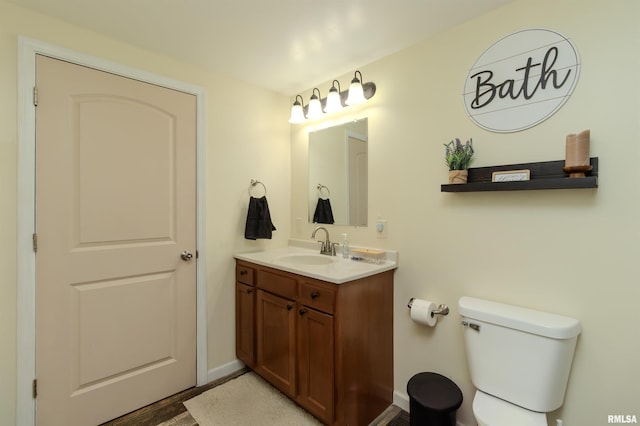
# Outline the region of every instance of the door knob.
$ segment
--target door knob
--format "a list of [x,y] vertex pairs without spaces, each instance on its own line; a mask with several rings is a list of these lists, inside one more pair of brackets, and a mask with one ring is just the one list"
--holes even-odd
[[187,261],[189,261],[193,259],[193,254],[187,251],[183,251],[181,254],[181,256],[182,260]]

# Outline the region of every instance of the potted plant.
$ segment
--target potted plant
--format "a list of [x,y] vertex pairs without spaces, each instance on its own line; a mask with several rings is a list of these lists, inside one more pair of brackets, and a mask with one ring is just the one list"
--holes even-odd
[[449,183],[467,183],[468,168],[472,161],[473,161],[474,151],[471,138],[464,144],[457,138],[444,145],[445,145],[445,161],[449,168]]

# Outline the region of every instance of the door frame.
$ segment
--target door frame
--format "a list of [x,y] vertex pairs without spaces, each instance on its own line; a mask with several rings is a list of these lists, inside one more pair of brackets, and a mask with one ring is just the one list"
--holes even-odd
[[80,65],[191,94],[196,96],[196,121],[197,219],[197,252],[200,259],[196,266],[197,295],[196,308],[196,378],[198,386],[207,383],[207,332],[206,309],[206,282],[205,205],[206,161],[205,88],[178,81],[148,72],[25,37],[18,36],[18,120],[17,257],[17,350],[16,423],[20,425],[35,425],[35,402],[32,385],[36,375],[36,341],[35,300],[36,292],[35,255],[32,238],[35,231],[35,109],[33,105],[33,91],[36,81],[35,55],[40,54]]

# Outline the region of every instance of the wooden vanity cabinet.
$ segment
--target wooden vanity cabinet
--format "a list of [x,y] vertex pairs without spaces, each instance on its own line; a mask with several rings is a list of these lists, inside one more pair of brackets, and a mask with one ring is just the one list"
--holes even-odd
[[[393,388],[393,270],[341,284],[335,284],[239,260],[236,267],[254,270],[255,292],[255,329],[254,364],[248,366],[327,425],[367,425],[392,404]],[[237,321],[246,321],[249,315],[241,310],[236,310]],[[237,343],[237,357],[244,361],[239,348],[249,347]],[[246,309],[249,305],[236,302],[236,309]],[[245,331],[236,338],[246,338],[250,333]],[[236,286],[244,284],[237,279]]]
[[254,282],[255,270],[246,264],[237,263],[236,268],[236,297],[235,301],[236,307],[236,356],[250,368],[255,368],[255,310],[256,290],[254,286]]
[[295,301],[284,298],[259,289],[257,296],[256,318],[257,358],[255,371],[280,390],[293,399],[296,395],[296,381],[295,371],[296,367],[295,338]]
[[335,366],[334,321],[335,285],[301,278],[299,282],[300,293],[298,303],[297,341],[298,379],[298,391],[296,401],[314,415],[329,425],[333,422],[335,407]]

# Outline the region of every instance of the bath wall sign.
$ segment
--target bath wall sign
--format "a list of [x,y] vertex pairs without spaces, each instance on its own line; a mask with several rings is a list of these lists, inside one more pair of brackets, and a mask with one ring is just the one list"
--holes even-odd
[[513,33],[501,39],[488,48],[476,61],[470,69],[464,84],[463,101],[468,116],[479,126],[489,131],[501,133],[517,132],[535,126],[555,114],[569,98],[577,84],[580,71],[580,62],[577,49],[570,40],[556,31],[545,29],[528,29]]

